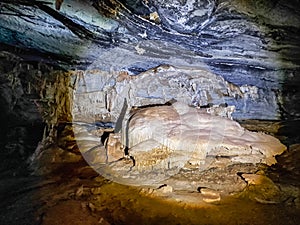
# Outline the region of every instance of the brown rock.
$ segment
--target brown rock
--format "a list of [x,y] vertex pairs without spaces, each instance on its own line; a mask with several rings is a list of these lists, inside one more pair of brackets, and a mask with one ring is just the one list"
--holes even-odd
[[123,157],[124,157],[124,153],[123,148],[121,141],[121,134],[119,133],[110,133],[105,147],[106,147],[107,153],[107,158],[108,162],[116,161],[117,160]]
[[272,204],[279,203],[283,200],[283,196],[280,189],[279,188],[271,179],[264,175],[256,174],[242,174],[243,179],[244,178],[248,185],[242,194],[242,196],[246,197],[250,199],[258,202],[264,204]]
[[102,190],[101,187],[96,187],[91,189],[92,194],[96,195],[101,194]]
[[208,188],[203,187],[199,187],[198,190],[200,192],[202,196],[202,200],[208,203],[217,202],[221,200],[221,196],[219,192],[215,190]]
[[157,190],[156,188],[155,193],[165,194],[169,194],[173,192],[173,187],[169,185],[164,185],[160,186]]

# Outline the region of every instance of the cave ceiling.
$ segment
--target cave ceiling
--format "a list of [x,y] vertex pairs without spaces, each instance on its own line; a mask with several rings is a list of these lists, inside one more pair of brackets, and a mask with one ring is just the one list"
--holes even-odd
[[238,101],[234,102],[237,107],[236,118],[276,119],[299,116],[293,100],[288,100],[286,96],[294,95],[298,96],[299,68],[300,14],[297,0],[289,1],[253,1],[233,0],[229,1],[203,0],[172,1],[140,0],[128,0],[118,1],[112,0],[96,1],[71,0],[57,1],[48,0],[42,1],[29,1],[21,0],[7,1],[0,1],[1,7],[0,14],[1,50],[13,52],[27,61],[41,61],[59,66],[64,69],[91,69],[95,68],[107,71],[117,71],[126,70],[130,75],[135,75],[160,65],[166,64],[194,68],[204,68],[239,86],[255,86],[262,97],[258,100],[250,102],[251,107],[246,113],[242,110],[243,104]]

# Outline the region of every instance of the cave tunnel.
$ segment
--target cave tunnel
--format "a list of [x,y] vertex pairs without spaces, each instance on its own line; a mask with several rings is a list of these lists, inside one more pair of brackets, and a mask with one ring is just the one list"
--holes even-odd
[[300,94],[300,0],[264,0],[97,0],[0,0],[0,160],[0,225],[106,224],[135,224],[207,224],[300,225],[300,110],[299,106]]

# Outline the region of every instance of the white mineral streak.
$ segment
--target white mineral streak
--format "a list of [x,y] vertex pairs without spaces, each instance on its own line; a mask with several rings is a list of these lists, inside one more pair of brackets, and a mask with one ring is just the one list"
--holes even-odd
[[232,116],[232,114],[235,110],[235,106],[231,106],[223,107],[217,105],[213,105],[212,107],[207,108],[206,112],[213,115],[218,116],[227,117],[225,118],[233,119]]
[[[136,112],[130,120],[128,133],[130,154],[136,158],[137,164],[146,165],[137,160],[146,160],[145,149],[149,150],[151,145],[156,152],[158,146],[169,150],[164,152],[168,155],[162,158],[169,157],[169,161],[173,157],[180,155],[181,161],[183,159],[201,162],[205,161],[207,156],[223,156],[232,157],[233,161],[243,163],[247,162],[256,163],[265,163],[269,165],[276,163],[275,156],[282,153],[286,148],[280,141],[273,137],[262,133],[251,132],[243,128],[236,122],[222,117],[210,115],[195,108],[192,108],[183,103],[177,102],[170,106],[159,106],[142,109]],[[143,148],[148,144],[147,148]]]

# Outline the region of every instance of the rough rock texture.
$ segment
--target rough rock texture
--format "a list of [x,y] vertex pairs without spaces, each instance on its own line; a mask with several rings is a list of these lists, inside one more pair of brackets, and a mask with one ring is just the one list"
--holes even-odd
[[[208,154],[205,160],[202,160],[203,164],[188,163],[191,156],[184,155],[178,158],[187,162],[179,168],[174,167],[182,162],[171,164],[174,168],[162,168],[162,164],[164,153],[171,158],[177,156],[167,148],[160,148],[161,144],[153,139],[142,142],[128,150],[135,157],[134,153],[137,153],[135,168],[130,158],[124,158],[124,149],[120,148],[122,144],[120,134],[110,133],[108,142],[104,145],[99,142],[105,132],[112,132],[111,128],[98,127],[94,125],[85,123],[76,123],[65,126],[65,131],[61,133],[59,143],[71,152],[80,152],[84,158],[95,171],[114,182],[139,186],[147,184],[149,187],[143,187],[143,195],[154,197],[163,197],[174,200],[192,203],[211,202],[218,202],[235,193],[239,198],[248,199],[265,204],[276,204],[286,202],[283,204],[298,204],[299,199],[297,186],[299,182],[297,176],[299,168],[291,157],[297,158],[297,146],[293,146],[292,151],[286,151],[275,159],[282,163],[273,165],[267,174],[268,168],[264,163],[248,163],[243,160],[264,160],[265,157],[261,154],[257,158],[253,155],[243,156],[233,156],[237,161],[232,161],[232,157],[228,157],[230,150],[218,155]],[[81,163],[80,157],[52,146],[47,150],[46,148],[39,156],[40,162],[32,166],[40,166],[36,172],[49,174],[49,172],[64,170],[70,164]],[[252,140],[263,137],[271,140],[274,144],[279,142],[270,136],[244,130],[245,133],[239,139],[251,136],[251,144],[255,145]],[[254,183],[243,177],[261,177],[262,175],[269,176],[276,181],[275,185],[266,178],[262,179],[262,182],[253,187]],[[237,133],[243,130],[239,125],[228,119],[230,125],[234,124],[235,128],[231,133]],[[272,195],[272,185],[280,191]],[[92,192],[96,194],[103,190],[100,186]],[[158,107],[141,109],[141,111],[150,111]],[[202,113],[198,115],[212,116]],[[153,115],[153,119],[160,119]],[[172,106],[159,106],[169,108]],[[144,119],[143,124],[147,124]],[[260,143],[261,148],[264,143]],[[52,150],[54,154],[49,154]]]
[[[261,133],[250,132],[239,126],[239,124],[231,120],[207,114],[178,102],[170,106],[161,106],[142,109],[133,114],[128,123],[128,128],[123,128],[124,135],[129,135],[125,141],[129,148],[129,155],[134,158],[134,166],[131,171],[134,175],[136,171],[147,174],[143,179],[148,182],[154,178],[154,180],[162,179],[159,175],[168,177],[188,164],[196,167],[202,170],[216,167],[220,167],[224,168],[232,164],[245,163],[254,163],[252,164],[264,163],[268,165],[273,165],[276,161],[274,156],[280,154],[287,148],[274,137]],[[151,177],[151,172],[157,175]]]
[[[242,102],[247,101],[250,95],[253,101],[258,101],[259,97],[252,94],[250,89],[253,87],[239,87],[227,82],[220,76],[218,76],[204,69],[182,68],[168,65],[164,65],[152,69],[134,76],[130,76],[127,72],[113,73],[109,73],[98,71],[85,71],[81,74],[75,74],[73,78],[76,84],[76,90],[74,93],[73,116],[74,121],[87,121],[92,122],[96,120],[110,120],[115,121],[121,114],[125,99],[127,103],[127,113],[132,107],[136,107],[159,104],[164,104],[171,101],[177,100],[196,107],[204,107],[213,114],[222,115],[230,118],[235,108],[233,104],[237,101]],[[232,105],[227,107],[227,103]]]
[[0,166],[0,172],[5,172],[10,168],[24,167],[26,160],[33,152],[43,135],[44,124],[39,109],[35,103],[35,100],[39,99],[39,85],[42,83],[41,72],[47,73],[47,67],[44,65],[40,65],[40,67],[23,62],[21,58],[7,52],[0,52],[0,128],[0,158],[2,162]]
[[[39,171],[48,173],[47,181],[36,181],[37,177],[2,179],[0,185],[2,209],[0,213],[1,220],[7,224],[29,224],[34,219],[40,224],[53,224],[57,223],[74,224],[93,224],[107,221],[111,224],[135,224],[143,222],[143,224],[178,224],[179,218],[181,224],[199,224],[203,223],[214,224],[237,224],[241,221],[250,224],[272,224],[283,223],[293,225],[297,225],[299,220],[299,182],[298,175],[299,167],[296,160],[299,155],[299,146],[294,146],[276,158],[279,163],[269,168],[264,166],[245,163],[238,163],[223,167],[228,162],[229,158],[216,157],[217,163],[211,168],[202,171],[196,166],[188,164],[175,175],[154,186],[148,187],[132,187],[116,183],[123,181],[114,175],[121,171],[111,170],[106,175],[100,166],[105,162],[106,150],[99,140],[105,132],[112,132],[111,128],[100,127],[95,124],[83,123],[66,124],[57,141],[63,149],[51,147],[42,154],[41,158],[52,161],[41,165]],[[106,180],[82,161],[76,162],[79,157],[68,153],[68,151],[79,151],[78,146],[84,150],[84,157],[102,175],[112,180]],[[279,125],[267,121],[261,124],[257,128],[265,132],[276,131]],[[115,144],[119,134],[111,134]],[[133,161],[129,160],[127,174]],[[254,129],[255,121],[250,122],[250,126]],[[61,215],[62,211],[68,213]],[[55,154],[49,154],[52,150]],[[36,216],[30,218],[31,214]],[[263,130],[264,126],[268,130]],[[49,177],[49,172],[53,173]],[[136,181],[134,185],[139,185]]]
[[[54,0],[29,2],[17,0],[14,1],[2,1],[0,14],[1,48],[17,51],[26,59],[35,60],[43,59],[48,62],[59,63],[66,68],[75,67],[98,69],[106,71],[126,71],[130,74],[138,74],[154,67],[164,64],[205,68],[223,77],[228,81],[239,86],[250,86],[254,96],[259,96],[255,102],[250,97],[242,102],[235,102],[236,110],[234,117],[241,119],[265,119],[294,118],[299,116],[299,109],[296,105],[299,95],[297,87],[299,83],[299,32],[300,23],[299,10],[295,6],[299,5],[299,0],[285,1],[244,1],[240,0],[224,1],[133,1],[127,0],[119,1],[113,0],[97,1],[64,0],[59,11],[55,10]],[[36,57],[28,55],[35,53]]]
[[[0,171],[6,172],[7,168],[20,168],[20,173],[26,173],[28,170],[22,168],[26,168],[28,160],[31,157],[35,150],[39,149],[38,143],[44,139],[46,139],[52,143],[56,142],[59,131],[59,123],[64,123],[72,120],[71,112],[72,88],[70,85],[70,79],[71,75],[58,69],[43,63],[30,63],[17,56],[6,51],[0,51],[0,122],[1,126],[0,133],[0,157],[3,161],[0,167]],[[42,142],[47,146],[46,141]]]

